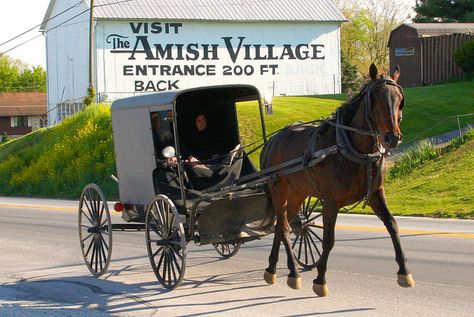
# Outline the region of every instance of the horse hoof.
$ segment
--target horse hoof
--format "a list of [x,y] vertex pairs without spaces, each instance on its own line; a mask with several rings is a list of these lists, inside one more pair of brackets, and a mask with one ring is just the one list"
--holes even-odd
[[415,286],[415,282],[412,276],[412,274],[402,275],[404,274],[397,274],[398,278],[397,280],[398,284],[402,287],[408,288],[409,287],[413,287]]
[[265,270],[264,275],[264,280],[265,280],[267,284],[272,285],[276,283],[276,274],[269,273],[269,272]]
[[295,277],[297,278],[292,277],[288,277],[287,280],[287,284],[290,288],[295,289],[300,289],[302,286],[302,281],[301,277]]
[[322,284],[313,283],[313,290],[319,297],[323,297],[327,296],[329,292],[328,288],[327,283],[320,285]]

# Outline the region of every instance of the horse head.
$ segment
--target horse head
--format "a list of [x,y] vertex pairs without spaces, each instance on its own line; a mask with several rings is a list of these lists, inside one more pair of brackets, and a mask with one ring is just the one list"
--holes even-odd
[[400,128],[400,124],[402,120],[402,111],[404,104],[404,96],[402,88],[397,83],[400,73],[400,69],[398,65],[390,77],[377,77],[378,71],[376,66],[372,64],[369,71],[371,81],[368,85],[369,90],[366,116],[372,129],[377,133],[379,142],[384,148],[389,149],[395,148],[401,143],[403,135]]

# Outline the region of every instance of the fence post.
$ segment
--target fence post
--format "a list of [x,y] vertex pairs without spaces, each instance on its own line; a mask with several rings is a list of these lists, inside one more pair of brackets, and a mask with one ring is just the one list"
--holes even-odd
[[457,119],[459,133],[459,137],[462,137],[461,127],[460,124],[460,120],[459,115],[456,115]]

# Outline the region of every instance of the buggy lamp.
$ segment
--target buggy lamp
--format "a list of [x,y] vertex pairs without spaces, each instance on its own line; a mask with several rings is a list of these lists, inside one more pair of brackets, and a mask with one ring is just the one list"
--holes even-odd
[[176,153],[175,154],[175,149],[171,146],[166,146],[162,151],[163,158],[164,157],[168,159],[174,157]]
[[120,202],[118,202],[114,204],[114,209],[116,212],[120,212],[124,210],[124,205]]

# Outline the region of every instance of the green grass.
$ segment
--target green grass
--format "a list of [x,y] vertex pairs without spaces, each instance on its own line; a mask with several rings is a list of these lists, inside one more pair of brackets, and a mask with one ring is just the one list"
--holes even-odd
[[397,215],[402,215],[440,217],[474,218],[474,148],[474,133],[470,134],[466,143],[462,145],[457,144],[439,157],[422,165],[408,174],[392,179],[386,183],[386,190],[388,205],[392,212]]

